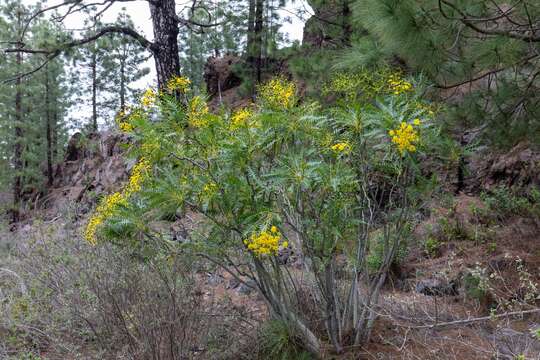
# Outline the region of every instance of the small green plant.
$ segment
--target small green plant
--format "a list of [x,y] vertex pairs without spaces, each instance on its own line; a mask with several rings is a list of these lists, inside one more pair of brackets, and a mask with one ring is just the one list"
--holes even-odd
[[424,243],[424,250],[429,257],[435,257],[439,255],[441,245],[442,245],[440,241],[433,237],[429,237]]
[[489,285],[489,278],[487,274],[487,270],[479,265],[481,264],[476,264],[475,268],[471,270],[463,277],[463,285],[465,289],[467,296],[480,301],[486,296],[491,289]]
[[293,329],[283,321],[277,320],[269,320],[263,324],[258,337],[258,342],[260,347],[259,352],[259,359],[280,360],[307,360],[312,359],[311,355],[303,350],[299,341],[295,338]]
[[502,220],[515,215],[536,217],[540,216],[540,193],[537,189],[533,189],[525,194],[518,194],[514,192],[509,188],[505,186],[500,186],[487,193],[488,192],[481,193],[481,199],[483,200],[490,212],[495,214],[500,220]]
[[495,242],[490,242],[488,245],[488,252],[492,253],[496,252],[497,248],[497,243]]

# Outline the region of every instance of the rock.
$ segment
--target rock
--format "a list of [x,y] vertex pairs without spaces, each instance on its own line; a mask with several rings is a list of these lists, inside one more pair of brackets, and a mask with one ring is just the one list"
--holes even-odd
[[212,97],[218,95],[223,92],[238,86],[241,84],[241,80],[234,72],[234,65],[238,64],[241,60],[239,57],[228,54],[222,57],[212,57],[208,58],[204,68],[204,78],[207,88],[208,94]]
[[285,248],[279,249],[277,257],[277,260],[278,264],[283,265],[287,264],[293,253],[293,250],[289,247]]
[[466,173],[471,174],[465,178],[466,190],[472,192],[484,190],[489,190],[501,186],[514,186],[528,189],[540,187],[540,152],[527,142],[521,142],[509,151],[505,153],[493,154],[488,147],[483,151],[476,151],[472,157],[467,160],[467,169]]
[[435,278],[430,278],[428,279],[420,280],[415,287],[415,291],[422,294],[429,296],[442,296],[446,295],[451,296],[455,296],[459,294],[458,287],[457,283],[453,280],[448,282],[446,280]]
[[223,277],[218,274],[214,274],[208,274],[208,278],[207,283],[210,285],[217,285],[223,282]]
[[68,143],[65,156],[65,160],[66,162],[71,161],[76,161],[82,158],[83,152],[84,154],[84,149],[81,141],[82,137],[81,133],[77,132],[72,136],[68,142]]
[[253,280],[248,280],[244,285],[244,283],[240,285],[237,289],[237,290],[240,294],[247,295],[251,294],[251,293],[257,289],[257,285],[255,281]]
[[228,284],[227,287],[229,289],[235,289],[240,285],[240,281],[237,279],[235,278],[231,278],[233,279],[230,279]]

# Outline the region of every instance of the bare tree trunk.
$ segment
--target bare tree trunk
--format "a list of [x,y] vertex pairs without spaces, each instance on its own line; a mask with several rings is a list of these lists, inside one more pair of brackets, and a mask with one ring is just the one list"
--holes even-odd
[[48,64],[45,67],[45,100],[46,138],[46,146],[47,168],[47,172],[48,186],[52,186],[53,182],[52,157],[52,136],[51,115],[50,106],[51,108],[50,99],[50,92],[49,73]]
[[91,127],[93,131],[98,132],[97,115],[97,57],[96,53],[95,42],[93,45],[94,47],[92,52],[91,65],[91,70],[92,92],[92,123]]
[[153,51],[158,81],[158,87],[161,89],[165,87],[169,79],[180,74],[180,62],[177,37],[179,33],[178,26],[179,22],[175,8],[175,0],[155,0],[149,2],[151,16],[153,25],[154,37],[154,43],[151,50]]
[[[22,123],[23,119],[22,110],[22,81],[21,77],[17,77],[15,95],[15,115],[14,138],[14,151],[13,164],[14,168],[13,191],[13,203],[12,222],[18,222],[20,218],[20,205],[22,193],[22,179],[23,161],[22,157],[23,141],[23,134]],[[22,52],[16,52],[16,60],[17,70],[20,74],[22,71]],[[22,15],[19,8],[17,15],[18,28],[21,28],[21,17]]]
[[126,92],[125,77],[125,62],[126,57],[124,57],[120,59],[120,106],[120,111],[124,111],[125,109],[125,96]]
[[255,17],[254,38],[254,54],[253,52],[255,62],[254,77],[257,83],[261,83],[262,65],[262,44],[263,36],[262,38],[263,26],[264,0],[257,0],[256,3]]
[[247,49],[248,57],[252,54],[253,50],[254,35],[255,19],[255,10],[256,6],[255,1],[257,0],[249,0],[248,21],[247,45]]
[[56,92],[54,94],[53,104],[54,104],[53,108],[53,112],[51,120],[52,120],[51,131],[52,136],[51,138],[51,142],[52,154],[53,162],[57,159],[58,155],[58,100]]

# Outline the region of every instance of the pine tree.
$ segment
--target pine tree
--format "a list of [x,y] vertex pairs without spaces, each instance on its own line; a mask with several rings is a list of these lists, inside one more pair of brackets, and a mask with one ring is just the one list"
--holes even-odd
[[[111,121],[118,112],[126,109],[127,106],[134,103],[141,90],[134,87],[134,83],[141,79],[149,73],[150,69],[144,65],[149,56],[143,50],[136,42],[129,38],[115,35],[111,35],[103,45],[104,47],[100,58],[101,68],[100,78],[105,79],[103,86],[103,100],[100,105],[102,106],[103,121],[111,125]],[[117,24],[121,26],[135,27],[129,15],[122,13],[117,17]]]
[[[10,79],[2,89],[0,100],[4,105],[0,111],[0,131],[8,136],[3,137],[0,156],[6,167],[11,169],[1,180],[5,184],[10,182],[13,194],[12,221],[18,221],[25,194],[42,192],[46,182],[52,182],[53,165],[59,153],[58,148],[62,144],[61,135],[64,108],[62,82],[63,65],[60,58],[53,59],[42,66],[42,58],[25,56],[20,51],[6,58],[0,72],[2,80]],[[33,46],[41,46],[46,41],[62,38],[65,34],[50,26],[50,23],[39,20],[26,29],[25,37],[21,39],[24,19],[33,10],[25,8],[20,2],[11,2],[3,7],[2,20],[3,28],[1,41],[16,43],[24,39]],[[32,69],[40,69],[31,76],[19,76]]]
[[540,98],[540,37],[538,27],[540,23],[540,5],[537,0],[521,1],[510,7],[505,1],[492,1],[488,2],[467,0],[457,2],[448,0],[399,1],[393,0],[356,0],[354,4],[355,29],[359,34],[367,30],[372,38],[360,38],[351,51],[365,54],[358,57],[357,65],[362,65],[383,55],[390,61],[402,61],[412,70],[423,72],[433,81],[446,97],[450,96],[459,101],[460,106],[453,108],[453,117],[468,124],[481,124],[487,134],[497,135],[491,140],[509,145],[525,136],[532,140],[540,138],[540,109],[538,105]]

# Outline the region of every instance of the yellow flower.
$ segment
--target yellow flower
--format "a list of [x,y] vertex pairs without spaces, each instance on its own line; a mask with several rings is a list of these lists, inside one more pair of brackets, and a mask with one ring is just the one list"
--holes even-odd
[[133,193],[140,191],[142,182],[143,182],[150,170],[150,164],[145,158],[141,158],[137,164],[134,167],[132,171],[127,185],[123,192],[127,198]]
[[412,84],[402,79],[400,73],[395,73],[391,75],[390,75],[387,81],[387,84],[390,91],[391,92],[395,95],[399,95],[403,93],[408,92],[412,90]]
[[88,222],[85,229],[84,234],[85,239],[91,244],[94,245],[97,243],[96,235],[98,230],[100,226],[108,217],[112,216],[118,207],[122,205],[128,205],[125,196],[121,193],[117,192],[107,196],[101,201],[96,210]]
[[[419,141],[419,136],[417,130],[414,129],[413,125],[402,122],[397,129],[393,129],[388,132],[389,135],[392,139],[392,141],[396,146],[401,155],[402,155],[407,151],[412,153],[416,151],[416,147],[417,146],[413,145]],[[419,119],[416,119],[412,122],[417,126],[421,123]]]
[[150,107],[154,105],[156,100],[156,93],[152,88],[148,88],[143,95],[141,99],[141,105],[144,107]]
[[334,152],[339,153],[344,153],[346,154],[350,152],[351,151],[351,147],[349,143],[345,142],[339,142],[331,146],[331,148]]
[[128,198],[135,192],[140,191],[142,182],[144,181],[150,168],[150,163],[142,157],[134,167],[127,184],[122,192],[116,192],[107,196],[102,200],[89,220],[84,231],[84,237],[90,244],[95,245],[97,242],[97,233],[100,227],[109,217],[113,216],[119,207],[128,205]]
[[287,241],[283,241],[285,242],[281,242],[283,243],[281,244],[283,248],[287,248],[289,245]]
[[198,128],[202,128],[208,126],[208,118],[209,110],[208,106],[202,97],[196,96],[189,102],[188,123],[193,127]]
[[296,101],[295,95],[296,93],[296,85],[292,82],[280,77],[273,79],[266,83],[258,87],[259,97],[269,106],[273,108],[279,108],[290,109],[295,105]]
[[167,83],[166,87],[168,92],[173,93],[171,92],[178,91],[184,93],[188,91],[191,84],[191,81],[187,78],[180,76],[173,76]]
[[210,183],[205,184],[203,188],[203,192],[202,195],[207,198],[211,198],[217,191],[218,190],[218,186],[217,184],[213,182],[208,182]]
[[134,130],[134,126],[128,122],[121,122],[118,124],[121,131],[128,133],[133,131]]
[[[265,230],[259,233],[253,233],[250,238],[243,241],[247,248],[249,250],[258,256],[271,255],[276,255],[279,250],[281,238],[281,235],[279,231],[276,226],[272,226],[269,232]],[[288,243],[285,241],[281,243],[281,247],[287,247]]]
[[249,119],[253,116],[253,112],[248,108],[244,108],[234,113],[231,117],[231,123],[230,127],[232,131],[236,129],[244,126],[249,125]]

